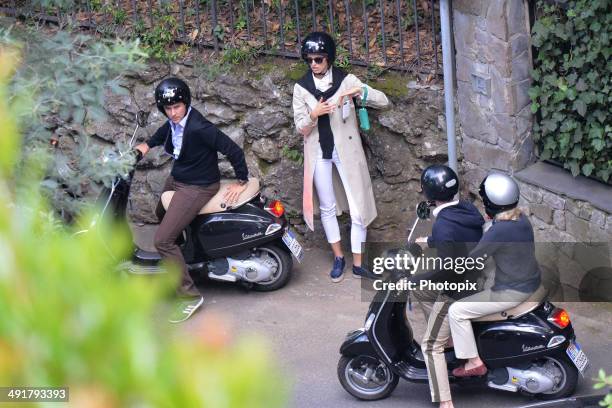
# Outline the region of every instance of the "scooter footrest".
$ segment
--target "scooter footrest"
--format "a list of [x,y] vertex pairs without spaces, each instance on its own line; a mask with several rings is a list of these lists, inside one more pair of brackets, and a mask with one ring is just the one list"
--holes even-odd
[[134,252],[133,259],[139,263],[150,265],[155,265],[161,261],[161,255],[156,252],[148,251],[138,248]]
[[126,272],[131,274],[144,275],[158,274],[165,273],[165,270],[158,265],[150,265],[136,264],[130,261],[126,261],[118,265],[117,268],[120,272]]
[[427,382],[428,378],[427,369],[418,368],[411,366],[405,362],[400,362],[395,364],[396,371],[403,377],[415,381],[420,381]]

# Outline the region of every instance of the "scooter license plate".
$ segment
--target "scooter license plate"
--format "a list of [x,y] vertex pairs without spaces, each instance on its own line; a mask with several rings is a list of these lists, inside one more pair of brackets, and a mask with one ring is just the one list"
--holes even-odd
[[302,246],[297,240],[292,232],[287,228],[282,238],[283,241],[288,248],[295,257],[301,264],[304,256],[304,252]]
[[582,375],[590,363],[586,355],[581,349],[580,345],[576,341],[571,341],[566,351],[567,354],[572,361],[579,370]]

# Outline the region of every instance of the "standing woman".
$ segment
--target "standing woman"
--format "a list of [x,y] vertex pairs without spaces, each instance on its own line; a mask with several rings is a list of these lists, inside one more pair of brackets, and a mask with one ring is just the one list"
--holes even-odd
[[[376,218],[377,214],[370,176],[360,137],[353,98],[361,102],[364,98],[368,107],[384,108],[390,103],[383,93],[364,84],[355,76],[333,66],[336,54],[336,46],[331,36],[322,32],[313,32],[304,39],[301,50],[302,57],[311,69],[295,84],[293,96],[293,109],[296,128],[304,137],[304,167],[303,214],[308,227],[314,231],[314,207],[318,204],[325,233],[334,255],[334,260],[330,275],[333,282],[340,282],[344,277],[345,260],[341,247],[337,215],[348,209],[351,217],[351,245],[353,256],[353,277],[372,276],[362,265],[362,243],[366,241],[367,226]],[[342,109],[345,100],[350,105]],[[313,184],[317,194],[313,194]]]

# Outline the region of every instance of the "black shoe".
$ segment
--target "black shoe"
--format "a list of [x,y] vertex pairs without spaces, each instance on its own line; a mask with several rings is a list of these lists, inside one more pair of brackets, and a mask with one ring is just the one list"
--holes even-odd
[[335,257],[332,269],[330,273],[330,277],[332,281],[332,282],[336,283],[342,281],[344,277],[344,270],[346,262],[345,261],[344,257]]
[[360,266],[357,266],[353,265],[352,269],[353,277],[358,279],[363,278],[369,279],[372,280],[380,279],[380,276],[379,276]]

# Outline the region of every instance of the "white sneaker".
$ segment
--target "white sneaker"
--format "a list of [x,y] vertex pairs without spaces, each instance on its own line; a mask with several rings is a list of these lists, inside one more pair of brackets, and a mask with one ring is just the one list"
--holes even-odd
[[202,305],[204,300],[203,296],[197,297],[185,300],[180,300],[176,305],[175,310],[173,314],[169,319],[169,323],[179,323],[184,321],[190,318]]

